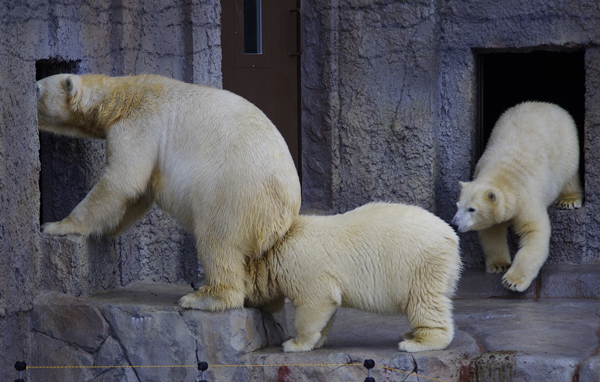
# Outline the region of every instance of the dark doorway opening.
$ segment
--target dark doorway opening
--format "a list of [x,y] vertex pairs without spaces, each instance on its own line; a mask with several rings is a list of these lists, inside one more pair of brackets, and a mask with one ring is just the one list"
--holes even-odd
[[[85,195],[81,195],[82,179],[82,164],[86,155],[86,148],[84,143],[77,139],[59,136],[47,133],[40,133],[40,158],[41,168],[39,181],[40,193],[40,224],[61,220],[67,216],[70,212]],[[68,61],[57,59],[44,59],[36,62],[36,81],[55,74],[71,73],[75,74],[79,72],[80,61]]]
[[580,155],[580,174],[583,183],[584,179],[583,173],[584,169],[583,152],[585,109],[585,80],[584,51],[555,52],[551,51],[533,51],[525,53],[481,53],[476,56],[478,81],[477,88],[477,146],[475,152],[475,164],[482,154],[495,122],[506,109],[524,101],[542,101],[557,104],[569,112],[574,119],[579,133]]

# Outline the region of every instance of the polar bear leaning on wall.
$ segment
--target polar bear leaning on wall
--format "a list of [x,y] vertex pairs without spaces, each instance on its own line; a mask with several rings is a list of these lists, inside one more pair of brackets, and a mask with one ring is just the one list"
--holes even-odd
[[[492,132],[486,149],[477,165],[473,181],[468,183],[459,182],[461,189],[457,212],[453,221],[461,232],[477,230],[485,256],[487,272],[494,273],[506,271],[502,281],[504,286],[511,290],[522,292],[527,289],[548,257],[551,230],[547,207],[554,202],[556,206],[566,209],[579,208],[582,204],[582,190],[578,174],[579,152],[577,129],[571,116],[563,109],[553,104],[538,102],[525,102],[509,109],[499,118]],[[512,264],[507,241],[507,228],[512,225],[520,238],[519,249]]]
[[153,75],[110,77],[98,75],[56,75],[37,81],[38,121],[40,130],[64,135],[106,139],[107,161],[103,176],[82,202],[63,221],[43,224],[43,233],[55,235],[75,234],[86,235],[117,234],[143,216],[154,202],[179,220],[186,229],[195,234],[199,257],[206,273],[207,285],[181,299],[179,304],[190,309],[219,310],[243,306],[245,295],[245,262],[258,257],[283,238],[300,209],[300,184],[294,164],[285,142],[275,127],[261,111],[246,100],[227,91],[189,84]]
[[248,283],[247,304],[275,312],[283,306],[284,298],[288,297],[295,308],[296,338],[283,343],[284,352],[309,351],[324,344],[337,308],[341,306],[386,314],[407,314],[411,329],[399,345],[399,350],[411,352],[443,349],[450,344],[454,332],[451,297],[454,293],[461,268],[458,239],[453,229],[439,218],[419,207],[400,204],[371,203],[344,214],[332,216],[300,216],[295,220],[286,236],[263,257],[250,259],[247,265]]

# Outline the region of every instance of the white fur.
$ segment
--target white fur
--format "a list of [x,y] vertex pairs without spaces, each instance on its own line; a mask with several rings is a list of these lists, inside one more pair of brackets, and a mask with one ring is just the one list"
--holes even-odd
[[[527,102],[508,109],[498,120],[493,130],[486,149],[478,163],[473,181],[469,183],[459,182],[461,194],[457,205],[458,209],[453,221],[461,232],[477,230],[485,254],[487,271],[494,273],[508,270],[503,278],[503,285],[511,290],[526,291],[548,257],[549,243],[551,230],[547,207],[554,202],[561,208],[579,208],[582,203],[582,192],[578,177],[579,149],[576,125],[568,113],[556,105],[538,102]],[[512,265],[506,237],[507,229],[512,224],[520,238],[520,247]]]
[[56,75],[38,81],[38,118],[40,130],[80,137],[106,138],[107,160],[104,176],[64,221],[43,225],[43,232],[50,234],[116,234],[143,216],[154,202],[178,219],[186,229],[195,234],[200,259],[206,272],[207,284],[197,292],[184,297],[179,303],[185,307],[214,310],[243,306],[244,296],[244,266],[246,257],[258,257],[283,237],[300,208],[300,186],[295,167],[285,141],[275,127],[261,111],[243,98],[226,91],[181,82],[157,76],[141,76],[123,77]]
[[288,297],[295,308],[296,337],[284,343],[283,348],[285,352],[308,351],[324,344],[336,310],[339,306],[386,314],[407,314],[412,329],[398,346],[400,350],[409,352],[444,349],[453,338],[452,300],[461,267],[457,235],[452,228],[440,219],[421,208],[399,204],[371,203],[344,214],[332,216],[299,216],[282,242],[278,243],[265,257],[251,261],[248,265],[248,304],[274,310],[281,307],[284,296]]

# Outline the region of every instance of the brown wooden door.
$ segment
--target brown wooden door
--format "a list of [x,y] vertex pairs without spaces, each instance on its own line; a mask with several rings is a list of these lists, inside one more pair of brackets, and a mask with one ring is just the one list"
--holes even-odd
[[300,169],[299,110],[299,73],[301,46],[301,40],[298,33],[301,26],[300,0],[222,0],[222,45],[223,59],[222,63],[223,87],[247,99],[261,109],[277,127],[286,141],[298,170]]

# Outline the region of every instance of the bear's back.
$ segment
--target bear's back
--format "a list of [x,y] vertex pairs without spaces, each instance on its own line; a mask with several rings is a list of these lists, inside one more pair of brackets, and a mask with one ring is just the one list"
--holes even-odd
[[[344,214],[331,216],[302,217],[304,230],[300,238],[289,244],[289,248],[303,248],[302,254],[292,254],[302,256],[302,261],[295,263],[299,267],[305,267],[303,272],[307,272],[319,280],[335,279],[341,292],[344,306],[382,313],[398,313],[398,304],[406,299],[411,288],[418,285],[451,294],[461,267],[457,235],[449,225],[434,215],[419,207],[400,204],[371,203]],[[418,278],[431,273],[436,275],[430,280],[425,281]]]
[[564,185],[577,171],[579,159],[579,147],[576,127],[572,118],[567,112],[558,106],[542,102],[526,102],[510,108],[501,115],[493,129],[485,151],[478,163],[475,173],[475,180],[480,176],[494,176],[496,167],[507,170],[525,187],[533,187],[529,191],[535,192],[540,190],[556,196]]
[[[156,184],[157,202],[159,206],[178,218],[185,228],[196,233],[208,245],[232,241],[246,254],[258,254],[265,251],[284,235],[300,208],[300,183],[294,163],[286,143],[277,129],[261,110],[245,99],[229,91],[191,84],[158,76],[136,76],[139,91],[161,85],[161,91],[147,99],[158,111],[137,125],[158,137],[157,173],[161,179]],[[121,81],[133,81],[121,77]]]

